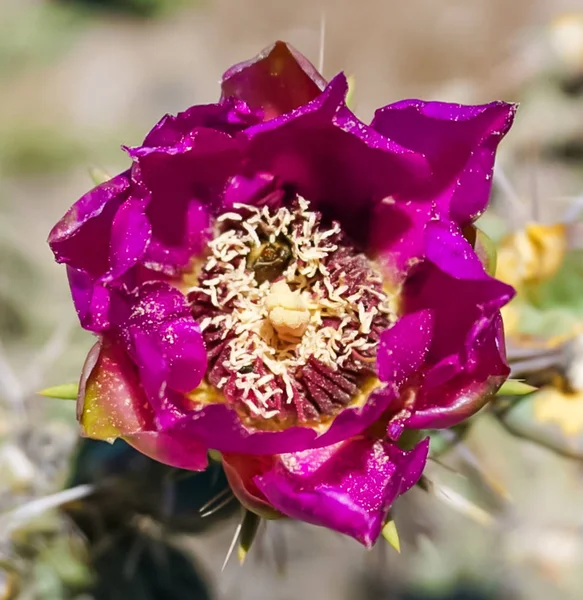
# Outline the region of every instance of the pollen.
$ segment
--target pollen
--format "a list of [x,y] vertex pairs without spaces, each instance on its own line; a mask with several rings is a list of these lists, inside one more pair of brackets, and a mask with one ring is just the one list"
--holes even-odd
[[335,414],[360,397],[362,388],[368,389],[376,376],[376,351],[381,333],[397,319],[391,308],[395,301],[384,292],[382,277],[371,261],[346,236],[337,221],[323,226],[321,214],[310,209],[309,201],[299,198],[291,205],[275,209],[265,206],[237,205],[217,219],[215,237],[210,243],[197,283],[188,293],[194,317],[202,329],[210,364],[205,383],[215,387],[228,402],[255,422],[292,423],[313,423]]

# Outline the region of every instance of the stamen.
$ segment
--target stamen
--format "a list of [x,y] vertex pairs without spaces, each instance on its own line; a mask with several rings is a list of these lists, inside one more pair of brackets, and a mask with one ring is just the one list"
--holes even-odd
[[395,316],[391,309],[392,300],[382,289],[382,278],[364,254],[356,249],[335,221],[327,229],[321,226],[321,215],[313,210],[305,199],[299,197],[291,209],[235,205],[236,212],[226,213],[217,219],[217,236],[209,245],[209,253],[200,273],[198,286],[189,292],[194,317],[201,325],[210,365],[206,381],[221,392],[225,400],[262,425],[271,420],[279,427],[295,422],[311,422],[332,416],[359,396],[361,386],[376,377],[375,360],[380,333],[394,322]]

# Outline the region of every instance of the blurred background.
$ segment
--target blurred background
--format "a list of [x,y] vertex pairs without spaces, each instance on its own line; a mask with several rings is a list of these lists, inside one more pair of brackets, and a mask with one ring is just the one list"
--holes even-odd
[[[583,390],[577,385],[582,353],[577,343],[583,321],[583,267],[578,219],[583,200],[583,7],[580,0],[410,0],[406,3],[382,0],[0,0],[0,599],[163,599],[272,600],[507,599],[581,599],[583,595]],[[527,263],[532,276],[518,282],[519,296],[506,320],[519,374],[542,389],[523,399],[503,398],[461,430],[435,435],[428,476],[435,485],[429,493],[416,488],[397,504],[395,516],[401,539],[400,555],[382,540],[371,552],[336,534],[293,522],[263,524],[243,567],[233,558],[221,571],[238,519],[238,506],[227,493],[219,464],[201,480],[166,470],[121,445],[78,443],[73,403],[39,398],[34,391],[76,379],[92,337],[79,329],[70,299],[64,268],[55,265],[45,240],[51,227],[90,185],[90,166],[115,174],[129,164],[119,145],[137,145],[161,115],[218,99],[220,75],[229,65],[251,57],[278,38],[292,43],[329,77],[342,70],[355,78],[354,111],[369,121],[376,107],[409,97],[477,104],[497,99],[522,103],[514,127],[500,148],[491,213],[482,220],[483,227],[500,246],[507,281],[517,275],[516,265]],[[105,481],[108,489],[85,497]]]

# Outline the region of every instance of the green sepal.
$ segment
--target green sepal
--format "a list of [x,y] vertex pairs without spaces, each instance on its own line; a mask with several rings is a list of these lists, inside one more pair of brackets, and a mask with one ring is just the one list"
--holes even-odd
[[496,395],[499,396],[520,396],[529,394],[539,389],[520,380],[514,379],[507,379],[502,385],[499,389]]
[[346,105],[350,110],[354,110],[355,89],[356,83],[355,76],[350,74],[347,78],[348,88],[346,99]]
[[241,524],[241,530],[238,543],[237,553],[240,564],[243,564],[255,538],[262,518],[250,510],[244,509],[243,518]]
[[89,167],[89,174],[93,182],[96,186],[106,182],[112,178],[110,174],[109,174],[104,170],[100,168],[96,167]]
[[220,452],[216,450],[212,449],[208,449],[208,455],[209,459],[215,462],[222,462],[222,456]]
[[483,265],[488,274],[494,276],[496,272],[497,262],[497,249],[493,240],[483,231],[477,227],[476,228],[475,250]]
[[65,400],[77,400],[78,394],[78,383],[67,383],[44,389],[38,392],[39,395],[46,397]]
[[488,274],[493,276],[495,274],[497,265],[497,247],[493,240],[483,231],[473,224],[465,227],[462,232],[467,241],[471,244],[484,268]]
[[382,535],[387,542],[400,554],[400,541],[397,528],[394,520],[390,516],[389,519],[385,524],[382,530]]

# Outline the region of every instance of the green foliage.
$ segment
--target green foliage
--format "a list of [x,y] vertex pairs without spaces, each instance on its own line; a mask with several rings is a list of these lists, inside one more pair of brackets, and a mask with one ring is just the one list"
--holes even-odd
[[97,9],[124,13],[140,17],[152,17],[157,16],[170,9],[174,9],[180,4],[181,0],[61,0],[63,4],[76,5],[83,8]]
[[57,127],[52,128],[45,126],[18,123],[5,126],[4,131],[0,133],[0,165],[4,173],[13,176],[23,176],[54,173],[64,171],[77,164],[83,163],[88,160],[88,152],[83,144]]
[[77,34],[82,20],[80,15],[64,7],[47,2],[29,3],[25,11],[21,8],[2,7],[2,18],[0,18],[0,79],[17,74],[24,69],[43,64],[52,59],[66,49],[69,44]]

